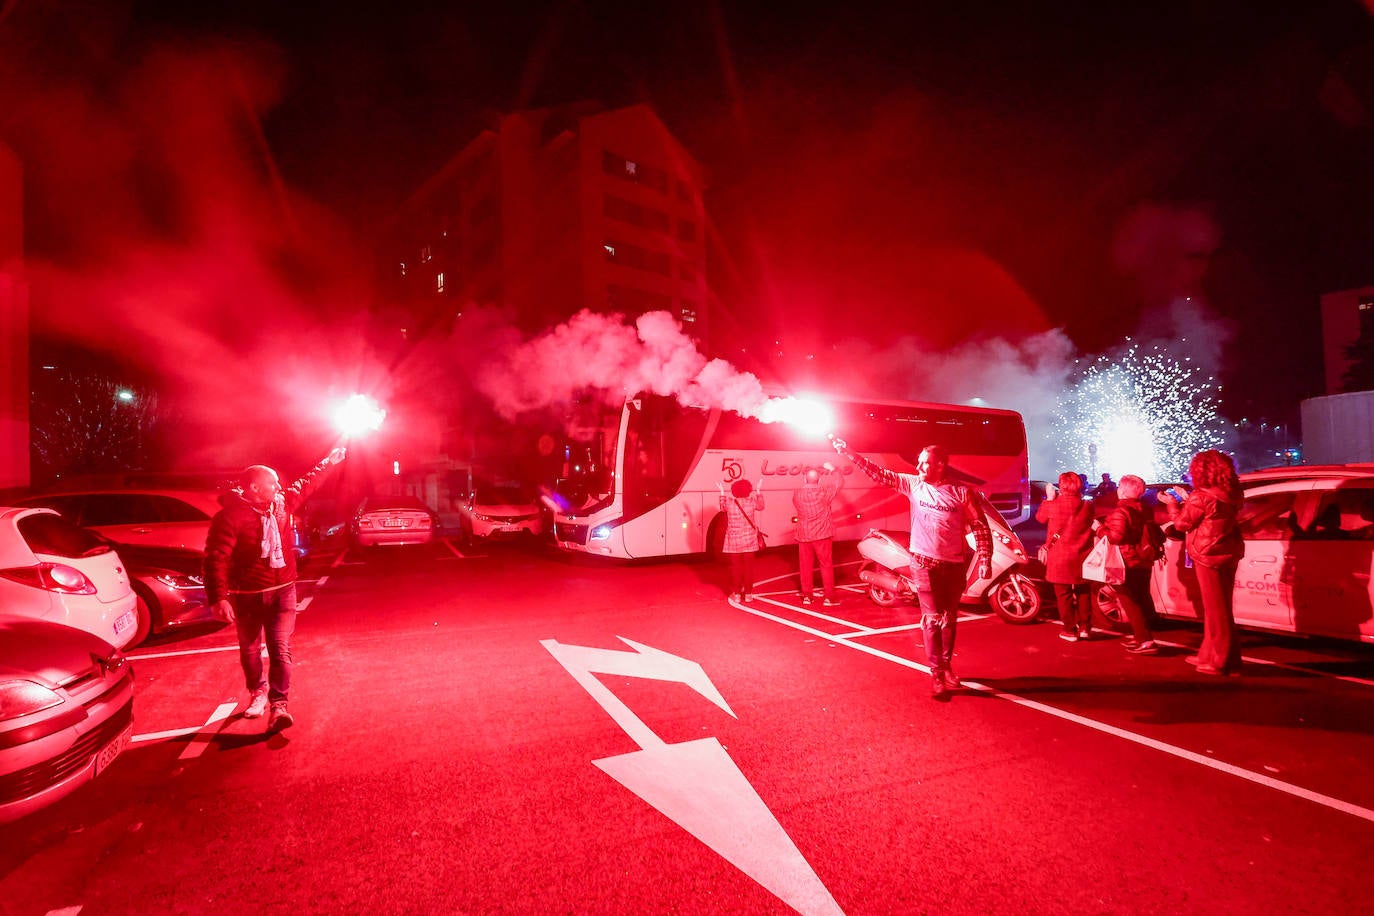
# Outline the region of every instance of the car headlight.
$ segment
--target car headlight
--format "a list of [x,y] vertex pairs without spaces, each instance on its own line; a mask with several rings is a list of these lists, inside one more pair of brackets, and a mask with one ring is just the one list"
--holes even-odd
[[7,720],[32,714],[59,705],[63,702],[62,697],[47,687],[32,681],[15,679],[0,682],[0,720]]
[[173,589],[180,590],[202,589],[204,585],[202,576],[189,574],[183,575],[164,573],[155,575],[156,580]]

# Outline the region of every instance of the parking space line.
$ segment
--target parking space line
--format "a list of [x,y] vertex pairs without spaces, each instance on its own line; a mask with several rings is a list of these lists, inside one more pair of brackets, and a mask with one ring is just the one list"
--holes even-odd
[[227,651],[238,651],[238,645],[229,645],[186,650],[157,653],[130,654],[125,657],[134,661],[203,654]]
[[313,601],[314,596],[312,595],[298,600],[296,609],[297,613],[305,611]]
[[[963,686],[1002,700],[1067,721],[1260,785],[1374,823],[1374,810],[1286,782],[1133,732],[969,680],[963,680]],[[741,603],[732,597],[728,601],[733,607],[754,615],[911,669],[929,673],[927,666],[844,637],[831,634]]]
[[458,558],[465,558],[465,555],[454,546],[449,538],[443,537],[439,539],[445,546],[451,552]]
[[200,731],[205,726],[192,726],[131,736],[131,742],[148,742],[164,740],[175,738]]
[[[1246,655],[1242,655],[1242,661],[1247,664],[1252,664],[1273,667],[1354,684],[1362,686],[1374,686],[1374,680],[1346,675],[1331,674],[1298,664],[1288,663]],[[1156,643],[1171,647],[1184,649],[1195,653],[1198,647],[1187,644],[1155,639]]]
[[236,700],[224,702],[218,706],[203,726],[197,730],[196,734],[179,756],[179,760],[193,759],[204,753],[214,735],[219,729],[213,727],[227,718],[238,705]]

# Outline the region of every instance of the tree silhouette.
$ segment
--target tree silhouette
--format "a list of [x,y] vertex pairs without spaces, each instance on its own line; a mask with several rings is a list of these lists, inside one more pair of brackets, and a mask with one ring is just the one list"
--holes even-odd
[[88,373],[52,372],[35,377],[31,399],[31,435],[36,477],[53,478],[64,475],[118,471],[143,467],[148,459],[152,435],[160,421],[156,394],[122,385],[107,377]]

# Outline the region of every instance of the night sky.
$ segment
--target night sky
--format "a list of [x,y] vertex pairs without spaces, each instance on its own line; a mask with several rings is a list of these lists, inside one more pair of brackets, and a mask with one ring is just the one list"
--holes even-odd
[[[1126,335],[1197,338],[1222,379],[1227,414],[1292,419],[1298,399],[1321,393],[1319,293],[1374,282],[1374,120],[1374,49],[1369,12],[1358,2],[1138,4],[1125,13],[1113,4],[864,4],[574,3],[333,5],[258,3],[7,3],[0,15],[0,137],[25,159],[30,262],[58,277],[36,320],[41,329],[88,337],[85,309],[169,259],[178,289],[212,280],[257,288],[262,250],[291,261],[290,281],[271,300],[317,317],[339,306],[355,276],[330,259],[368,250],[375,225],[501,111],[594,98],[611,105],[648,101],[708,170],[713,283],[724,301],[722,352],[746,363],[768,350],[826,354],[851,338],[875,347],[912,335],[934,352],[1061,327],[1084,356],[1116,347]],[[195,332],[214,337],[242,332],[243,322],[218,316]],[[209,315],[220,294],[198,295],[180,319]],[[250,253],[203,262],[210,243]]]

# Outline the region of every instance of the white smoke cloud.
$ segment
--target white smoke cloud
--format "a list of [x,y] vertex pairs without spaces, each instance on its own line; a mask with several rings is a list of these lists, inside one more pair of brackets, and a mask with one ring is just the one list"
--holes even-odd
[[584,310],[566,322],[527,341],[491,350],[493,365],[476,379],[478,388],[505,419],[573,401],[580,391],[591,388],[619,398],[645,392],[676,397],[680,403],[731,410],[746,416],[757,416],[768,400],[759,378],[720,359],[707,359],[670,313],[663,311],[644,313],[632,325],[620,314],[599,314]]

